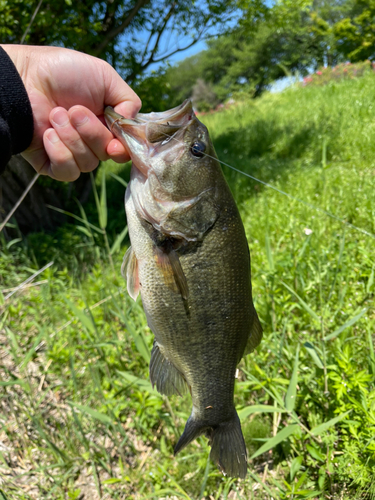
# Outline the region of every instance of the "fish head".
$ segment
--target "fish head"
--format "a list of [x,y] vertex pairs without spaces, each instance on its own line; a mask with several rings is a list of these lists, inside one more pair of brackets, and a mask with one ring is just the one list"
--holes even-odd
[[113,108],[107,107],[105,111],[106,122],[111,131],[129,152],[132,161],[132,165],[137,171],[131,175],[149,179],[153,187],[153,194],[157,199],[175,201],[186,199],[198,195],[204,191],[214,187],[216,183],[219,166],[214,149],[206,126],[199,121],[193,110],[191,101],[187,100],[179,106],[165,112],[144,114],[140,112],[134,119],[126,119],[114,112]]

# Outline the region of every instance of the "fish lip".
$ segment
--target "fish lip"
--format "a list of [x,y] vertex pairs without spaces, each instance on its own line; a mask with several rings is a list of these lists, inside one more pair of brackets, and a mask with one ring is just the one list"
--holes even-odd
[[169,110],[162,112],[140,113],[135,117],[142,122],[152,122],[164,124],[169,122],[174,121],[187,115],[190,110],[192,115],[193,113],[194,115],[192,103],[190,99],[186,99],[183,103],[176,107]]
[[107,106],[104,111],[104,117],[108,128],[112,131],[112,128],[113,124],[121,118],[121,117],[122,116],[115,112],[114,108],[110,107],[112,106]]
[[115,111],[111,106],[107,106],[104,111],[104,115],[105,121],[109,129],[112,131],[112,130],[116,123],[120,122],[123,124],[130,125],[130,126],[134,125],[138,125],[142,122],[136,118],[128,119],[124,117]]
[[[151,159],[161,153],[167,143],[172,139],[178,139],[182,141],[182,137],[189,126],[194,120],[195,115],[193,109],[191,100],[187,99],[181,105],[166,111],[157,113],[153,112],[146,114],[139,113],[135,118],[126,118],[119,114],[110,106],[106,107],[104,113],[105,121],[109,129],[117,139],[121,142],[128,152],[134,166],[146,176],[152,168]],[[156,127],[157,131],[160,124],[161,135],[167,135],[162,132],[164,126],[167,126],[167,130],[174,127],[176,131],[166,140],[161,141],[157,139],[158,133],[155,141],[151,140],[149,133],[151,127]]]
[[104,111],[104,115],[107,126],[112,131],[114,125],[118,122],[125,125],[134,126],[141,125],[150,122],[161,124],[168,123],[179,119],[183,119],[191,110],[191,115],[194,115],[191,99],[186,99],[181,105],[163,112],[140,113],[139,112],[135,118],[126,118],[115,111],[113,107],[107,106]]

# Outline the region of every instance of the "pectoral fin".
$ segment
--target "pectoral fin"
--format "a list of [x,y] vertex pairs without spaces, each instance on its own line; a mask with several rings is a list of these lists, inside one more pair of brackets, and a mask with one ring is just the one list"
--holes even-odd
[[169,244],[162,247],[155,247],[155,258],[158,266],[162,272],[165,284],[171,289],[177,293],[180,293],[183,299],[187,300],[189,293],[188,284],[177,253]]
[[138,272],[138,262],[134,252],[131,245],[126,252],[124,257],[123,262],[121,269],[121,273],[123,277],[127,280],[127,289],[130,296],[135,301],[139,293],[140,287]]

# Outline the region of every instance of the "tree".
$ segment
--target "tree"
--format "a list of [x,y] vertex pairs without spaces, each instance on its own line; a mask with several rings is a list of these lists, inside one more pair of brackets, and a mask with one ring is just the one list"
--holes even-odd
[[232,28],[230,33],[208,40],[206,50],[179,63],[177,67],[168,69],[164,77],[166,92],[172,102],[175,95],[179,101],[192,95],[192,90],[199,78],[211,86],[219,100],[224,101],[229,97],[241,93],[250,97],[257,97],[274,81],[290,73],[297,72],[303,75],[320,66],[336,64],[342,60],[344,54],[338,49],[334,32],[334,27],[352,12],[354,0],[281,0],[273,4],[262,0],[242,0],[239,4],[243,10],[243,15],[238,26]]
[[74,2],[70,0],[45,0],[37,5],[29,0],[12,0],[6,2],[0,15],[0,39],[2,43],[19,43],[24,36],[32,16],[36,13],[35,18],[25,38],[25,43],[39,45],[57,45],[75,49],[107,60],[131,83],[152,64],[164,61],[176,53],[185,50],[204,37],[214,25],[219,31],[234,14],[235,0],[203,0],[199,2],[192,0],[111,0],[104,2],[89,0],[82,2]]
[[[142,109],[148,112],[153,109],[166,110],[181,104],[185,99],[191,97],[193,88],[199,77],[204,79],[203,72],[204,66],[201,58],[205,51],[203,51],[198,54],[187,58],[173,66],[166,66],[153,73],[145,78],[138,79],[133,87],[142,100]],[[156,106],[154,96],[156,96]]]
[[207,111],[213,108],[220,103],[215,92],[213,91],[212,86],[201,79],[197,79],[197,80],[192,89],[192,95],[191,97],[193,105],[198,109],[202,111]]
[[348,59],[352,62],[362,61],[368,59],[375,60],[375,0],[357,0],[353,5],[352,9],[349,16],[337,22],[334,28],[334,33],[339,51]]

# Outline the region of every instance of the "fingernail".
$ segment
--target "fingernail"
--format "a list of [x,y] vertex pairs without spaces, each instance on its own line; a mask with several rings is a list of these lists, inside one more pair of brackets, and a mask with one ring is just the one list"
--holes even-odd
[[52,143],[56,143],[60,141],[60,139],[57,133],[53,130],[51,130],[47,135],[48,140]]
[[84,123],[88,121],[88,117],[86,113],[83,110],[77,109],[78,110],[74,110],[71,115],[71,119],[74,125],[79,126],[84,124]]
[[56,125],[60,126],[64,126],[69,122],[69,118],[67,113],[66,110],[64,110],[60,109],[53,114],[52,120]]

